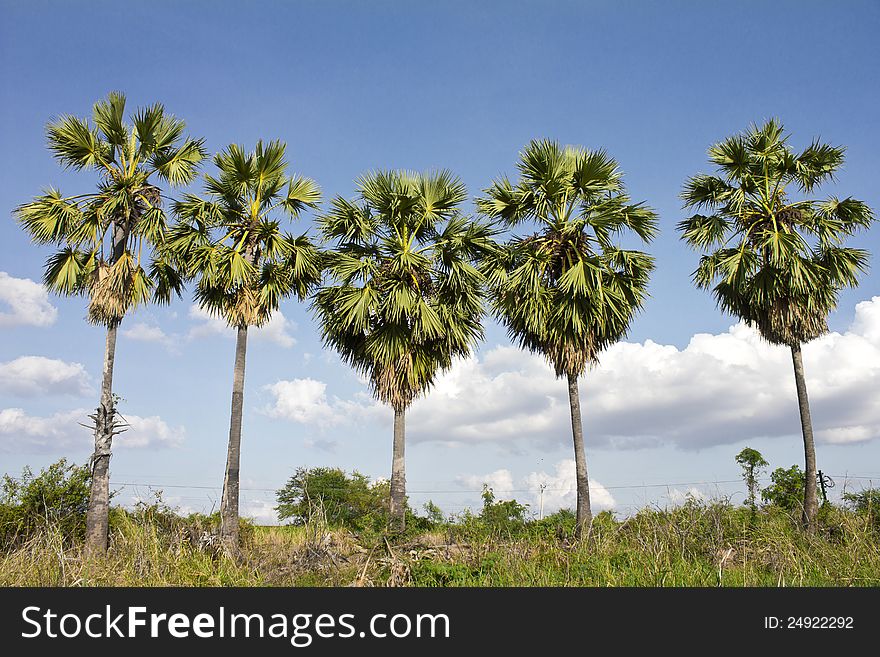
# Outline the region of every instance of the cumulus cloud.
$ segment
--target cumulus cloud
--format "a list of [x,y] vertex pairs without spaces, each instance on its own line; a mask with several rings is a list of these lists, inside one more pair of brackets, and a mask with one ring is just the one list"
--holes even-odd
[[265,500],[246,500],[243,501],[241,508],[241,516],[252,519],[256,525],[276,525],[280,524],[274,507],[275,503]]
[[671,504],[676,505],[680,505],[692,500],[698,502],[703,502],[709,499],[709,497],[706,493],[695,487],[692,486],[683,491],[677,488],[674,488],[668,491],[667,496]]
[[[375,419],[383,414],[383,407],[370,399],[368,395],[362,393],[350,401],[342,400],[336,397],[328,398],[326,391],[328,384],[309,378],[288,380],[280,380],[263,388],[272,398],[272,402],[262,409],[263,413],[274,418],[284,419],[324,429],[341,424],[354,422],[365,419]],[[312,446],[322,447],[316,443]]]
[[[292,347],[297,343],[291,332],[297,329],[295,322],[286,318],[282,312],[279,310],[274,312],[268,323],[261,327],[249,329],[249,337],[260,340],[265,340],[286,348]],[[194,305],[190,307],[189,316],[195,323],[186,336],[190,339],[214,335],[234,336],[233,331],[222,318],[217,317],[198,305]]]
[[[80,425],[90,423],[88,415],[93,411],[82,409],[56,413],[50,416],[34,416],[19,408],[0,409],[0,451],[10,453],[38,453],[55,452],[67,449],[90,449],[92,445],[92,432],[87,428]],[[165,448],[178,446],[185,438],[184,427],[173,427],[157,416],[144,417],[125,414],[122,419],[130,425],[127,430],[114,438],[114,446],[121,448]]]
[[118,446],[128,448],[135,448],[178,447],[185,438],[185,429],[181,426],[171,426],[158,416],[152,416],[144,417],[126,414],[122,417],[128,425],[127,430],[116,437],[115,441]]
[[177,336],[166,334],[164,330],[158,326],[149,324],[145,322],[136,322],[122,331],[122,335],[128,339],[145,342],[157,343],[169,348],[175,347],[178,341]]
[[91,392],[89,376],[81,363],[69,363],[61,360],[35,356],[23,356],[11,361],[0,364],[0,391],[17,396],[72,395],[83,395]]
[[[725,334],[696,334],[684,349],[652,342],[616,344],[603,354],[602,363],[581,379],[582,409],[588,446],[631,448],[667,444],[692,449],[761,437],[789,436],[800,432],[790,353],[787,348],[770,345],[744,324],[733,325]],[[415,432],[414,440],[477,442],[523,439],[569,443],[567,388],[540,357],[507,345],[493,349],[480,358],[464,359],[440,377],[436,389],[412,406],[411,424],[442,429]],[[880,388],[880,296],[858,304],[850,331],[831,333],[804,346],[804,357],[817,440],[840,444],[862,442],[880,437],[880,398],[874,392]]]
[[327,384],[310,378],[303,379],[282,380],[264,387],[274,399],[273,404],[264,411],[271,417],[282,418],[305,424],[314,424],[320,426],[326,426],[337,424],[341,419],[334,411],[327,399],[326,392]]
[[6,310],[0,310],[0,326],[16,326],[20,325],[43,326],[48,326],[54,323],[57,317],[57,310],[49,301],[48,292],[44,286],[26,278],[15,278],[4,272],[0,272],[0,303],[6,306]]
[[506,469],[501,469],[484,475],[462,475],[456,478],[457,483],[467,488],[474,490],[481,490],[484,485],[491,489],[496,500],[510,500],[515,498],[517,492],[512,473]]
[[[503,469],[483,475],[462,475],[457,478],[457,482],[464,487],[479,491],[485,483],[492,489],[496,500],[505,500],[516,499],[521,502],[528,503],[534,512],[539,512],[541,501],[541,490],[543,486],[543,506],[545,514],[554,512],[562,508],[575,508],[577,504],[576,475],[575,463],[574,459],[564,459],[555,464],[554,472],[548,473],[543,471],[530,473],[517,481],[509,470]],[[598,481],[591,480],[589,485],[592,511],[612,509],[616,506],[616,501],[608,490]]]
[[[647,340],[643,343],[620,342],[603,353],[601,364],[581,377],[581,401],[587,447],[637,448],[664,445],[695,449],[759,438],[799,435],[800,429],[790,351],[764,342],[755,331],[741,323],[720,334],[695,334],[684,349]],[[511,346],[498,346],[480,355],[457,361],[451,369],[441,375],[428,395],[415,401],[408,414],[408,440],[453,443],[495,443],[515,450],[528,441],[553,446],[571,444],[567,388],[542,358]],[[880,296],[857,304],[850,329],[842,333],[832,332],[804,346],[803,351],[816,439],[822,443],[857,444],[880,437],[880,314]],[[320,386],[320,394],[312,400],[319,408],[297,414],[278,412],[277,416],[318,424],[332,411],[357,414],[363,420],[373,417],[365,400],[327,401],[326,385],[314,381],[313,390]]]

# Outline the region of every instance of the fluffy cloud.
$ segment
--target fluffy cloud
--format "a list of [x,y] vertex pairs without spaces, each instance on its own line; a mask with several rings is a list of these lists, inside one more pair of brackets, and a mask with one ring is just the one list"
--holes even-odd
[[[90,449],[92,445],[91,431],[80,424],[89,424],[89,410],[79,409],[43,417],[30,415],[20,408],[8,408],[0,410],[0,452],[15,453],[37,453],[56,452],[68,449]],[[177,447],[183,440],[186,434],[183,427],[171,427],[158,416],[145,417],[125,414],[122,419],[130,425],[127,430],[115,437],[114,446],[122,448],[158,448]]]
[[[285,348],[289,348],[295,345],[296,341],[291,332],[296,330],[296,323],[286,318],[279,309],[272,316],[268,323],[262,327],[250,330],[248,334],[256,339],[269,341]],[[192,339],[216,334],[230,336],[234,335],[232,330],[223,319],[213,315],[199,306],[194,305],[190,307],[189,315],[196,323],[189,331],[188,338]]]
[[[744,324],[736,324],[723,334],[695,334],[684,349],[652,342],[615,344],[603,354],[601,364],[583,376],[580,386],[587,447],[636,448],[669,444],[688,450],[758,438],[798,435],[800,430],[790,352],[785,348],[768,344]],[[512,346],[498,346],[479,356],[457,361],[451,369],[439,377],[434,390],[414,403],[408,414],[408,440],[453,443],[498,443],[514,450],[523,441],[569,446],[570,432],[567,387],[541,358]],[[804,346],[803,350],[816,439],[821,442],[840,444],[860,443],[880,437],[880,314],[880,296],[857,304],[851,328],[843,333],[833,332]],[[313,410],[276,414],[303,422],[321,422],[333,412],[352,414],[362,420],[380,416],[370,413],[366,398],[328,402],[324,383],[311,382]]]
[[280,524],[274,507],[276,503],[266,500],[250,500],[246,499],[242,502],[241,509],[241,516],[252,519],[256,525],[276,525]]
[[679,505],[691,500],[698,502],[703,502],[708,500],[709,496],[702,491],[692,486],[683,491],[682,491],[675,487],[669,491],[667,495],[670,502],[674,505]]
[[[310,378],[281,380],[262,388],[272,396],[272,402],[261,411],[270,417],[288,420],[325,429],[336,425],[364,420],[376,419],[390,413],[364,393],[360,393],[353,401],[345,401],[335,397],[331,399],[326,394],[327,384]],[[317,444],[323,441],[313,441],[312,445],[321,448],[336,446],[328,444]]]
[[[516,499],[521,502],[528,502],[532,511],[537,513],[540,508],[542,487],[545,514],[554,512],[562,508],[575,508],[577,504],[576,475],[575,463],[574,459],[566,459],[557,463],[553,473],[549,474],[543,471],[530,473],[517,482],[510,471],[503,469],[484,475],[463,475],[457,478],[458,484],[474,490],[481,490],[483,484],[489,485],[497,500]],[[613,508],[617,505],[612,495],[600,482],[590,480],[591,507],[594,512]]]
[[26,278],[15,278],[4,272],[0,272],[0,304],[7,305],[7,310],[0,312],[0,326],[15,326],[19,325],[48,326],[54,323],[57,317],[57,309],[49,303],[48,292],[44,286]]
[[515,498],[517,492],[512,473],[506,469],[502,469],[483,475],[462,475],[456,478],[457,483],[462,486],[475,491],[481,490],[484,485],[491,489],[496,500],[510,500]]
[[305,424],[314,424],[322,427],[337,424],[342,418],[336,414],[327,399],[326,392],[327,384],[310,378],[305,379],[283,380],[264,387],[274,399],[272,405],[265,409],[265,413],[271,417],[282,418]]
[[70,363],[60,360],[36,356],[22,356],[12,361],[0,364],[0,391],[19,396],[29,396],[59,394],[82,395],[92,392],[88,375],[83,365],[79,363]]
[[122,419],[129,425],[126,431],[116,437],[115,441],[118,446],[127,448],[166,447],[178,447],[185,438],[185,429],[181,426],[172,427],[158,416],[152,416],[144,417],[125,414]]
[[[649,341],[639,344],[620,342],[603,354],[601,365],[586,374],[581,381],[582,408],[588,445],[632,448],[670,443],[686,449],[733,443],[749,438],[793,435],[800,432],[790,354],[786,348],[770,345],[745,325],[739,323],[720,335],[696,334],[684,349]],[[567,389],[541,358],[509,346],[493,348],[481,358],[462,360],[440,378],[435,390],[412,406],[411,423],[429,429],[413,433],[413,439],[467,442],[525,439],[569,443]],[[831,333],[803,347],[817,440],[840,444],[861,442],[880,437],[880,399],[875,393],[880,387],[880,296],[858,304],[850,331]]]
[[165,333],[160,327],[143,322],[137,322],[122,330],[122,335],[127,338],[138,341],[157,343],[169,348],[174,347],[177,341],[175,337]]

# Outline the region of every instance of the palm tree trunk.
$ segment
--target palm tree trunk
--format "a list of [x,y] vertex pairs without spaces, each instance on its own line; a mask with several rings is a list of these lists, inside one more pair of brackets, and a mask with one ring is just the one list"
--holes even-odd
[[390,501],[390,514],[392,529],[401,531],[405,529],[405,409],[394,408],[394,427],[393,450],[392,469],[390,486],[391,490]]
[[573,374],[568,374],[568,385],[571,415],[572,431],[575,455],[576,471],[577,504],[576,519],[576,538],[580,538],[584,528],[589,526],[592,520],[590,504],[589,484],[587,472],[578,386],[578,377]]
[[[88,554],[97,556],[107,554],[109,531],[109,462],[111,457],[112,439],[116,432],[116,405],[113,397],[112,384],[118,328],[121,318],[107,326],[100,402],[95,414],[91,417],[95,422],[94,449],[91,459],[92,470],[89,501],[86,520],[86,550]],[[112,267],[124,253],[130,232],[129,222],[114,222],[113,235],[113,245],[109,263]]]
[[802,355],[800,343],[791,346],[791,348],[804,446],[805,460],[805,487],[804,496],[803,519],[806,529],[810,532],[816,531],[817,527],[818,506],[817,487],[817,471],[815,447]]
[[91,459],[92,470],[89,501],[86,520],[86,549],[89,554],[98,556],[106,553],[108,546],[109,520],[109,463],[111,455],[111,447],[115,426],[115,402],[112,395],[112,384],[118,323],[107,328],[100,401],[93,418],[95,422],[94,449]]
[[247,326],[238,327],[236,344],[230,426],[226,467],[220,511],[221,519],[220,538],[228,548],[234,551],[238,551],[239,527],[240,455],[244,384],[247,341]]

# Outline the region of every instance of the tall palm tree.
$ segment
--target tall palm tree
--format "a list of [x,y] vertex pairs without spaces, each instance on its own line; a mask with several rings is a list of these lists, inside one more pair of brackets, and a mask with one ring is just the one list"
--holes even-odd
[[521,152],[518,165],[520,176],[515,185],[506,176],[495,181],[476,202],[480,212],[512,229],[527,223],[538,228],[534,235],[512,238],[503,249],[485,261],[495,314],[508,330],[509,336],[524,348],[544,356],[554,368],[557,377],[567,377],[576,468],[578,537],[592,519],[578,384],[578,380],[588,366],[598,363],[601,351],[625,336],[631,321],[646,299],[649,276],[654,266],[653,258],[644,252],[620,248],[615,239],[630,232],[647,244],[656,233],[656,217],[652,210],[640,203],[632,204],[625,191],[618,164],[602,150],[591,151],[578,147],[562,147],[555,141],[534,140]]
[[187,194],[174,208],[179,223],[172,229],[168,245],[170,259],[179,263],[186,275],[197,279],[195,297],[198,304],[212,314],[223,318],[237,333],[235,353],[228,451],[221,504],[221,538],[230,550],[237,551],[239,528],[239,476],[244,383],[248,327],[265,325],[284,299],[292,294],[303,300],[320,279],[319,253],[304,234],[297,237],[283,231],[278,214],[294,219],[307,207],[315,208],[320,199],[320,190],[313,180],[296,175],[288,177],[284,143],[277,141],[266,144],[258,140],[254,151],[247,153],[235,143],[214,157],[217,176],[205,175],[206,199]]
[[430,389],[438,372],[451,366],[454,358],[467,356],[482,335],[483,277],[473,262],[492,246],[490,229],[461,215],[458,207],[467,198],[463,183],[447,171],[423,174],[400,171],[383,171],[368,174],[357,180],[358,202],[334,198],[330,211],[319,219],[320,230],[332,246],[326,257],[326,270],[331,280],[317,292],[312,306],[319,320],[325,344],[337,350],[345,361],[368,377],[376,397],[394,410],[394,432],[390,502],[390,513],[393,529],[405,527],[405,412],[413,400]]
[[677,224],[683,240],[703,254],[692,279],[699,288],[712,290],[720,309],[751,324],[769,343],[788,346],[792,357],[804,445],[806,478],[803,519],[808,530],[815,530],[817,521],[816,456],[802,357],[801,345],[827,332],[827,314],[836,307],[840,289],[857,285],[858,275],[867,268],[868,252],[843,246],[845,238],[875,221],[870,207],[857,199],[831,197],[823,202],[802,198],[833,177],[844,162],[844,149],[815,140],[801,152],[793,152],[782,124],[773,119],[760,126],[754,126],[709,148],[709,160],[717,167],[718,175],[699,174],[688,179],[681,194],[686,207],[709,212],[695,215]]
[[137,110],[130,125],[125,122],[125,95],[114,92],[94,105],[92,120],[65,115],[47,126],[48,147],[62,166],[78,170],[92,170],[98,177],[96,191],[69,197],[52,188],[15,210],[18,221],[37,243],[62,247],[47,262],[43,280],[48,288],[62,295],[86,295],[89,299],[87,321],[107,328],[100,402],[94,416],[94,451],[91,459],[92,475],[86,534],[87,549],[94,554],[106,553],[108,539],[109,473],[112,439],[121,429],[112,388],[117,329],[127,311],[151,300],[165,304],[182,289],[180,277],[167,260],[153,249],[163,243],[168,229],[157,180],[176,186],[190,182],[205,154],[202,139],[183,138],[184,122],[166,113],[161,103]]

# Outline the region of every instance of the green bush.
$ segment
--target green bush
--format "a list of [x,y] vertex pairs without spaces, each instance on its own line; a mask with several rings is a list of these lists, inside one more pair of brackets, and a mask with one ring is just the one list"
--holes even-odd
[[844,493],[842,497],[846,504],[854,511],[859,514],[867,516],[870,523],[876,530],[880,531],[880,489],[876,488],[869,488],[858,492],[852,493]]
[[29,467],[24,468],[19,478],[14,478],[7,474],[3,476],[0,503],[0,544],[8,549],[13,548],[28,540],[41,529],[51,525],[59,531],[65,542],[69,544],[84,537],[86,516],[90,490],[90,471],[88,467],[72,465],[62,458],[35,476]]
[[778,468],[771,473],[771,485],[761,491],[761,496],[765,503],[774,505],[788,511],[792,511],[803,506],[805,485],[805,474],[796,464],[787,469]]
[[281,520],[290,519],[294,524],[303,525],[316,516],[322,516],[329,525],[360,530],[381,530],[387,524],[390,493],[390,484],[386,482],[371,483],[368,477],[356,471],[349,475],[340,468],[317,467],[312,469],[298,468],[283,489],[278,490],[276,499],[278,504],[275,508]]

